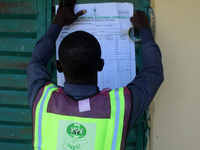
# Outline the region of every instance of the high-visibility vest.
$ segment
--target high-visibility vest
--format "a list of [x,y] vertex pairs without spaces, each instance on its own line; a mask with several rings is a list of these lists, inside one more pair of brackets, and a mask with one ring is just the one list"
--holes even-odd
[[58,88],[54,84],[50,84],[45,87],[43,93],[37,105],[35,110],[34,131],[34,150],[120,150],[122,137],[123,127],[124,121],[125,105],[124,88],[115,89],[109,92],[111,109],[110,118],[90,118],[73,116],[69,116],[51,113],[47,112],[48,103],[53,92],[58,92]]

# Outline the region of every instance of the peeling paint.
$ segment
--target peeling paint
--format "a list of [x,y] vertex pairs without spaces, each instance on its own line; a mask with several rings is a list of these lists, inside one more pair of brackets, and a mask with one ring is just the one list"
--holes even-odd
[[22,52],[24,48],[24,45],[22,45]]
[[3,3],[1,0],[0,5],[0,13],[13,14],[11,13],[16,14],[14,13],[23,14],[29,14],[27,13],[35,14],[37,13],[36,8],[36,2],[32,1],[33,2],[29,1],[30,2],[26,1],[28,2],[7,2],[3,1]]

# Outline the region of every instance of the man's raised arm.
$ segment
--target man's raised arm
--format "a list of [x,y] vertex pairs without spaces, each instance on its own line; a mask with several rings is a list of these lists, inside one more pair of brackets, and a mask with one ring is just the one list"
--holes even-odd
[[161,54],[160,50],[158,46],[155,42],[149,26],[149,20],[145,13],[140,11],[136,11],[133,16],[130,20],[132,22],[133,26],[139,29],[142,42],[143,67],[141,71],[135,78],[132,82],[127,85],[127,88],[130,90],[132,98],[132,109],[130,121],[130,128],[134,125],[136,121],[142,114],[146,109],[148,107],[164,79],[163,73],[163,69],[161,59]]
[[28,81],[27,85],[28,89],[28,96],[29,104],[31,108],[36,95],[40,88],[41,88],[46,84],[51,81],[51,77],[49,71],[48,73],[47,65],[49,61],[54,50],[55,44],[55,42],[63,26],[72,24],[79,16],[87,12],[84,10],[80,11],[76,14],[74,14],[74,8],[76,1],[77,0],[60,0],[59,3],[59,8],[56,16],[48,30],[45,34],[37,43],[31,57],[29,64],[27,68],[27,75]]

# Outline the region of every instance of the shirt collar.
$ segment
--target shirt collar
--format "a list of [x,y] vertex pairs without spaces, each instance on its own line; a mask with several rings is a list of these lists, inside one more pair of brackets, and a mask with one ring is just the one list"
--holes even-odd
[[91,97],[97,94],[98,92],[99,94],[99,87],[95,85],[91,85],[87,84],[83,85],[71,84],[65,82],[64,85],[64,87],[62,88],[65,94],[66,94],[76,100],[84,99],[90,97]]

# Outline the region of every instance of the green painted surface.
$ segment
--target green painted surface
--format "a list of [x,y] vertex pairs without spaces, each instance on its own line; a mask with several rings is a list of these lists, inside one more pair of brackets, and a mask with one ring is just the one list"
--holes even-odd
[[[46,29],[50,26],[52,18],[54,14],[54,6],[58,4],[58,0],[23,0],[19,1],[15,0],[0,0],[0,113],[2,114],[0,117],[0,149],[15,150],[32,150],[32,122],[31,111],[29,108],[28,102],[27,83],[26,70],[31,54],[38,39],[45,33]],[[143,126],[146,118],[144,114],[137,123],[128,135],[126,146],[126,150],[140,150],[145,149],[146,143],[145,134],[146,128]],[[142,10],[148,13],[148,0],[106,0],[77,0],[77,3],[91,3],[114,2],[130,2],[134,4],[134,10]],[[136,67],[137,73],[141,70],[142,64],[142,60],[141,43],[136,43]],[[55,56],[55,52],[49,64],[48,68],[52,75],[53,81],[56,81]]]
[[0,32],[21,32],[26,33],[31,32],[31,33],[33,32],[37,32],[37,21],[35,20],[22,20],[6,19],[1,19],[0,28]]
[[3,150],[32,150],[32,145],[30,144],[16,143],[18,144],[14,143],[1,142],[0,145],[0,149]]
[[26,57],[8,56],[0,56],[0,68],[19,69],[23,69],[25,70],[27,68],[30,58]]
[[45,33],[46,29],[46,19],[47,15],[46,10],[46,0],[23,0],[19,1],[15,0],[0,0],[0,115],[0,149],[15,150],[32,150],[32,121],[31,110],[28,104],[27,81],[26,68],[28,65],[31,54],[38,39]]
[[5,53],[6,56],[6,53],[10,52],[12,53],[7,56],[13,55],[13,52],[17,52],[19,54],[16,56],[21,56],[19,52],[22,52],[22,54],[26,52],[32,53],[32,52],[37,41],[37,39],[25,39],[17,38],[19,39],[15,38],[4,38],[0,37],[0,52],[3,52],[1,55],[4,55],[2,54]]
[[1,133],[0,135],[0,139],[5,138],[3,139],[8,139],[12,140],[11,139],[15,140],[15,141],[19,139],[20,140],[32,140],[32,127],[30,126],[23,126],[7,125],[0,125],[0,129]]
[[4,0],[1,0],[0,3],[0,13],[6,14],[10,14],[14,15],[19,14],[37,14],[37,7],[35,7],[37,2],[35,1],[19,1],[15,0],[11,1],[7,0],[8,1]]
[[27,98],[28,96],[28,92],[26,91],[22,91],[16,90],[18,91],[8,90],[0,90],[0,106],[7,105],[24,107],[29,107]]
[[32,123],[31,110],[29,109],[18,108],[14,108],[4,107],[6,108],[1,108],[0,113],[1,114],[0,117],[0,123],[1,121],[12,122],[17,122],[28,123]]

